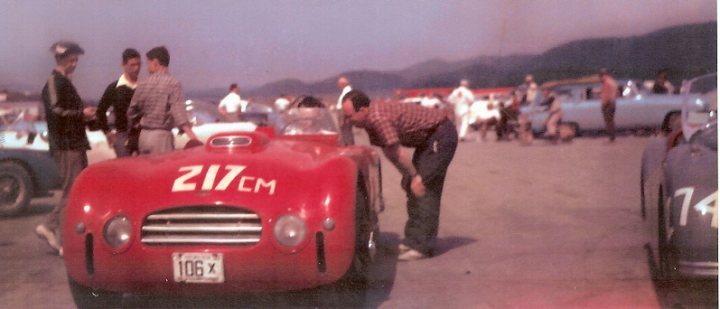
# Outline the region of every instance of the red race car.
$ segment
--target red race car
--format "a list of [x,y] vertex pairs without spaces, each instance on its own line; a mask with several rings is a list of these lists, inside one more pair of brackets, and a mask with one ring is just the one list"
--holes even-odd
[[337,126],[328,111],[322,108],[294,108],[278,118],[274,127],[258,127],[254,132],[225,132],[212,135],[203,146],[163,154],[111,160],[91,165],[78,178],[69,197],[64,224],[64,259],[74,300],[79,307],[106,307],[118,304],[123,293],[190,295],[225,295],[240,292],[298,290],[338,282],[365,284],[367,267],[374,255],[378,230],[377,213],[383,209],[379,155],[369,147],[339,145]]

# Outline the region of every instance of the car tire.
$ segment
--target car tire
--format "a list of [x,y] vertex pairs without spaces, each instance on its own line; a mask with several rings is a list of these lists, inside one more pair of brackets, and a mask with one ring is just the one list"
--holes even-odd
[[30,174],[24,166],[14,162],[4,162],[0,164],[0,215],[5,216],[14,215],[24,210],[28,205],[33,195],[34,189],[32,179]]
[[667,240],[668,230],[667,218],[665,203],[664,189],[661,184],[658,191],[658,258],[658,262],[656,274],[656,280],[661,282],[670,281],[672,278],[674,266],[673,265],[672,252],[671,247]]
[[69,285],[73,299],[77,307],[82,309],[85,308],[119,308],[122,300],[122,293],[117,293],[98,290],[87,287],[80,284],[68,276]]
[[661,132],[665,137],[674,131],[681,129],[681,113],[678,111],[674,111],[667,114],[664,119],[661,126]]
[[369,199],[364,185],[359,184],[356,195],[356,220],[355,224],[356,232],[355,250],[351,265],[345,275],[340,279],[339,284],[341,288],[349,290],[358,290],[367,288],[369,282],[368,271],[369,265],[372,259],[368,243],[372,240],[368,239],[373,235],[377,238],[377,233],[370,233],[374,230],[369,224]]

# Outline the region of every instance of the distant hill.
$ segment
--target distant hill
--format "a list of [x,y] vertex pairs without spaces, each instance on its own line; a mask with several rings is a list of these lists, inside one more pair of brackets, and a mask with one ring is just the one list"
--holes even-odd
[[672,82],[679,85],[680,81],[705,73],[717,71],[717,22],[709,22],[665,28],[645,35],[621,38],[604,38],[573,41],[553,48],[539,55],[512,55],[501,57],[490,57],[484,56],[466,60],[453,62],[436,59],[426,61],[399,71],[360,71],[344,72],[321,81],[308,83],[295,79],[276,81],[246,92],[249,96],[264,97],[273,97],[282,93],[294,95],[300,94],[327,95],[336,93],[335,81],[339,75],[347,75],[354,87],[376,94],[387,94],[398,88],[414,87],[453,87],[463,78],[469,79],[474,87],[493,87],[519,84],[527,73],[533,74],[539,82],[556,79],[574,78],[596,73],[600,68],[608,68],[617,78],[635,78],[652,79],[659,68],[664,68],[668,70]]

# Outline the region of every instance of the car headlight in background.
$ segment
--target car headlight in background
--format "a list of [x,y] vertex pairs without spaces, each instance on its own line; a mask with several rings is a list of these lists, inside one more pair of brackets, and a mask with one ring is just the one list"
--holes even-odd
[[103,231],[103,236],[105,240],[111,247],[115,248],[119,248],[127,244],[130,239],[131,233],[131,223],[128,217],[122,216],[116,216],[109,220],[106,224]]
[[295,215],[284,215],[276,221],[273,229],[274,235],[277,241],[282,245],[286,247],[295,247],[302,243],[307,234],[307,228],[303,219]]

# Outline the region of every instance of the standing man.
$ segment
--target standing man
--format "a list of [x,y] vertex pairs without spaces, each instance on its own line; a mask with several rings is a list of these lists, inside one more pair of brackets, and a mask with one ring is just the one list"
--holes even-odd
[[[432,257],[432,242],[437,236],[439,225],[439,216],[442,190],[448,167],[454,155],[458,141],[457,130],[442,110],[425,108],[414,104],[405,104],[396,102],[372,103],[364,93],[354,90],[347,94],[343,102],[342,110],[347,120],[353,125],[365,129],[372,145],[381,147],[385,155],[403,175],[401,185],[408,197],[407,203],[408,219],[405,226],[405,238],[398,248],[400,252],[398,259],[402,262]],[[412,159],[404,152],[402,146],[416,148]]]
[[236,120],[238,119],[238,114],[241,110],[241,98],[239,94],[239,88],[236,83],[232,83],[229,88],[229,92],[220,102],[218,106],[218,110],[221,114],[229,116]]
[[534,76],[528,73],[525,77],[524,83],[517,88],[522,96],[521,101],[521,105],[530,104],[534,104],[537,97],[538,89],[537,83],[534,80]]
[[139,120],[139,125],[141,129],[139,140],[139,154],[151,154],[168,152],[174,150],[174,137],[171,129],[176,126],[189,137],[191,141],[198,142],[197,137],[192,130],[192,126],[188,119],[181,84],[169,72],[168,68],[170,60],[169,52],[163,45],[152,49],[146,53],[149,77],[140,81],[131,101],[127,116],[134,123]]
[[38,236],[45,239],[51,247],[58,251],[59,255],[63,255],[62,244],[61,225],[68,195],[76,178],[88,163],[86,151],[90,149],[85,129],[86,123],[95,113],[95,108],[85,107],[70,78],[77,67],[79,56],[84,54],[84,50],[75,42],[65,41],[58,41],[50,49],[56,59],[56,66],[42,91],[42,97],[48,126],[49,150],[57,165],[62,182],[62,196],[44,222],[36,227],[35,231]]
[[[96,117],[99,125],[105,134],[109,145],[113,147],[118,158],[128,156],[137,151],[137,140],[139,137],[139,129],[130,127],[127,116],[127,111],[136,88],[141,64],[141,56],[138,51],[132,48],[128,48],[122,54],[122,64],[123,74],[115,81],[108,85],[101,99],[97,110]],[[107,119],[107,111],[111,106],[115,115],[115,133],[110,129]]]
[[600,72],[599,76],[601,83],[601,91],[600,95],[602,115],[606,125],[606,130],[609,135],[609,142],[613,143],[615,139],[615,129],[614,118],[616,107],[615,101],[616,99],[618,90],[617,83],[610,75],[607,70],[603,68]]
[[464,141],[469,127],[471,114],[470,113],[470,108],[475,100],[473,93],[469,89],[469,82],[466,78],[460,81],[460,86],[453,90],[448,99],[449,102],[454,105],[455,117],[455,122],[460,140]]
[[354,145],[354,138],[352,128],[352,124],[348,123],[345,118],[342,111],[343,102],[344,98],[352,89],[348,79],[344,76],[340,76],[337,82],[337,87],[341,90],[336,107],[338,114],[338,120],[340,127],[340,131],[341,139],[344,145]]

